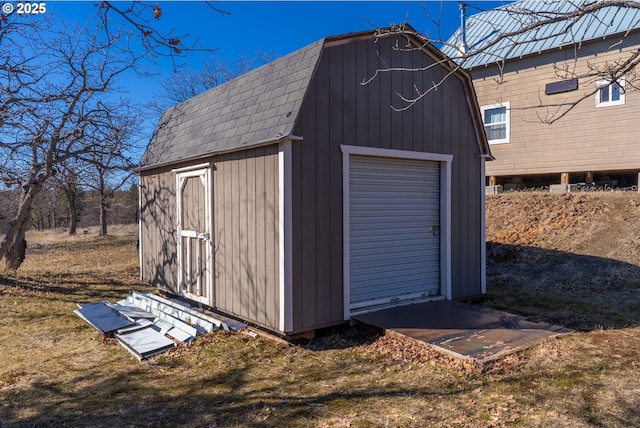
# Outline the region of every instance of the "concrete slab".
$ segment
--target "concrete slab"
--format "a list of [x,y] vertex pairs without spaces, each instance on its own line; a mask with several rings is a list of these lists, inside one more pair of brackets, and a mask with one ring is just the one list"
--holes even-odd
[[523,317],[484,307],[452,301],[441,300],[429,302],[395,307],[358,315],[353,318],[358,321],[381,328],[386,332],[390,331],[426,344],[444,353],[460,358],[471,359],[481,364],[495,360],[509,354],[532,346],[544,340],[573,332],[569,329],[545,323],[539,323],[528,321]]

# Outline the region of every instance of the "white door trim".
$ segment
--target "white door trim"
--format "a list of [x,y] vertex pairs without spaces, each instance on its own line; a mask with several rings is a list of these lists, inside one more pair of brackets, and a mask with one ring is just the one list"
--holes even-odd
[[[201,169],[187,168],[175,170],[176,174],[176,203],[177,211],[176,226],[178,273],[178,288],[179,294],[189,298],[209,305],[213,304],[214,289],[213,284],[213,269],[214,265],[213,254],[212,216],[212,170],[209,164],[197,165]],[[207,269],[207,274],[205,280],[206,294],[207,298],[185,292],[182,273],[184,263],[182,237],[187,237],[198,238],[202,237],[207,243],[206,247],[205,262]],[[183,210],[182,197],[182,191],[187,178],[199,177],[204,187],[205,199],[205,223],[208,230],[203,234],[188,230],[182,231],[182,214]],[[190,245],[188,245],[186,250],[190,251]]]
[[440,177],[440,217],[441,289],[442,295],[450,300],[452,296],[451,285],[451,166],[453,159],[453,155],[446,154],[430,153],[345,145],[340,145],[343,155],[343,166],[342,171],[343,181],[343,304],[344,320],[349,320],[351,316],[350,293],[350,210],[349,206],[350,196],[350,155],[358,155],[431,161],[441,162]]
[[[138,238],[137,240],[138,246],[139,276],[140,281],[144,281],[144,276],[146,272],[144,271],[143,256],[143,241],[145,240],[146,236],[143,239],[143,221],[147,221],[143,217],[142,204],[143,190],[144,192],[143,184],[142,175],[138,175]],[[147,229],[146,224],[144,229]]]

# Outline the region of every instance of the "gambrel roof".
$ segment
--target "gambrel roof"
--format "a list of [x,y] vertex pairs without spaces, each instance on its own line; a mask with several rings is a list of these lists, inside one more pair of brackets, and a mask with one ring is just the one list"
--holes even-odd
[[[629,31],[640,29],[640,9],[615,5],[606,5],[607,0],[521,0],[495,9],[472,15],[467,19],[466,32],[466,52],[471,55],[465,60],[459,60],[465,68],[469,68],[522,57],[561,47],[623,34]],[[440,50],[452,58],[460,58],[460,50],[462,35],[459,29]],[[563,15],[581,9],[594,11],[575,19],[562,19]],[[545,21],[544,25],[537,24]]]
[[141,168],[163,165],[196,158],[207,154],[227,152],[258,145],[262,142],[276,141],[290,135],[301,104],[323,46],[323,39],[209,90],[171,108],[163,113],[140,163]]
[[[296,138],[292,133],[306,93],[323,50],[329,44],[363,37],[372,38],[376,36],[376,31],[368,31],[324,38],[285,56],[198,95],[165,111],[159,121],[138,166],[140,171],[174,164],[180,162],[194,161],[205,157],[279,142],[289,138]],[[470,77],[466,72],[456,67],[437,49],[425,40],[415,40],[421,50],[436,59],[441,66],[452,68],[452,75],[461,79],[464,83],[477,134],[480,154],[490,156],[490,150],[486,141]],[[409,25],[388,30],[404,32],[407,37],[420,37]]]

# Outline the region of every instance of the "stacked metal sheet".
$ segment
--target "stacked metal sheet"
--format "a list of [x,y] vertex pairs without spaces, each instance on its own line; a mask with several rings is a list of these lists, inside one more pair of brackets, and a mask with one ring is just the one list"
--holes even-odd
[[149,293],[140,293],[133,290],[132,295],[114,304],[104,301],[86,304],[73,311],[75,315],[97,330],[104,334],[113,334],[118,340],[120,344],[137,358],[142,360],[176,347],[178,343],[191,343],[199,333],[208,332],[215,330],[227,331],[240,329],[247,326],[240,323],[233,323],[230,329],[228,322],[210,316],[182,302],[178,303]]
[[123,315],[112,307],[108,302],[103,301],[89,304],[80,307],[74,311],[74,314],[86,322],[94,328],[104,334],[109,334],[119,329],[131,326],[135,322]]

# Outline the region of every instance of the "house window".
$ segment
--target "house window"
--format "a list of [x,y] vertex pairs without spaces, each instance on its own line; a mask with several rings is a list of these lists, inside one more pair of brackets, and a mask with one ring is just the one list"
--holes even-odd
[[606,80],[595,82],[598,89],[596,93],[596,107],[605,107],[625,104],[625,88],[624,90],[625,82],[623,78],[618,81],[612,83]]
[[510,102],[505,102],[500,104],[485,106],[481,108],[485,131],[489,144],[501,144],[509,142],[510,114]]

